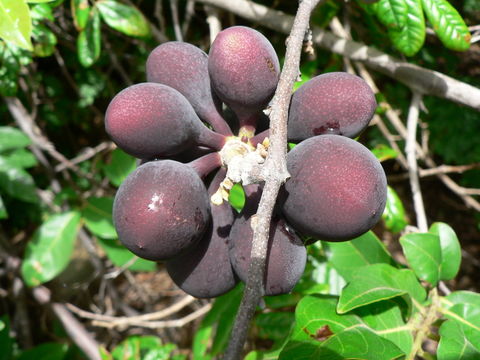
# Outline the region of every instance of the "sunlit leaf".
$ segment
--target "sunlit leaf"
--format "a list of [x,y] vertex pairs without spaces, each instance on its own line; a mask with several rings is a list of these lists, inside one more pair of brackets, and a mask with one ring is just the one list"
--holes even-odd
[[389,35],[392,42],[395,47],[404,54],[408,56],[413,56],[420,50],[424,43],[426,33],[425,26],[425,22],[423,14],[421,0],[404,0],[408,8],[408,14],[406,24],[401,28],[397,29],[393,28],[389,29]]
[[32,44],[30,39],[32,27],[29,8],[24,0],[0,0],[0,38],[1,38],[27,50],[32,50]]
[[112,0],[101,0],[96,3],[96,7],[98,8],[103,19],[110,27],[127,35],[138,37],[144,37],[150,35],[150,29],[148,23],[143,15],[139,10],[132,6],[128,5]]
[[457,274],[460,268],[461,260],[461,247],[458,239],[453,229],[446,223],[437,222],[430,227],[429,232],[435,234],[439,237],[442,256],[442,260],[440,268],[440,279],[445,280],[453,279]]

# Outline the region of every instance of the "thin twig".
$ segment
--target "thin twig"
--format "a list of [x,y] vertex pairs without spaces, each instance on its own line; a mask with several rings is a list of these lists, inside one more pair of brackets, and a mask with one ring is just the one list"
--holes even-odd
[[175,36],[177,41],[183,41],[183,37],[180,25],[178,13],[178,1],[176,0],[170,0],[170,5],[172,17],[173,25]]
[[188,31],[191,23],[192,17],[194,16],[195,12],[195,0],[188,0],[187,3],[185,12],[184,21],[182,25],[182,33],[185,38],[186,36]]
[[139,322],[144,322],[148,321],[159,320],[171,315],[179,311],[196,300],[194,297],[188,295],[184,297],[180,300],[171,306],[156,312],[144,314],[136,316],[118,317],[94,313],[83,310],[79,308],[72,304],[68,303],[66,305],[68,309],[77,315],[83,318],[111,323],[115,326],[122,325]]
[[[88,147],[81,151],[80,150],[81,154],[69,160],[70,163],[75,165],[82,162],[87,160],[95,156],[101,152],[108,150],[113,150],[116,146],[110,141],[105,141],[94,147]],[[68,168],[67,164],[61,163],[54,167],[55,172],[60,172]]]
[[418,166],[416,158],[416,138],[420,104],[422,99],[422,95],[414,90],[407,119],[407,125],[408,135],[406,141],[405,152],[407,156],[408,165],[409,165],[408,169],[412,194],[414,207],[417,221],[417,226],[421,232],[428,232],[428,226],[420,185],[418,174]]
[[314,7],[318,4],[319,0],[302,0],[300,4],[288,38],[284,65],[275,94],[271,102],[270,123],[271,135],[270,139],[271,143],[263,171],[265,176],[265,184],[257,212],[257,223],[254,229],[251,254],[251,260],[248,271],[247,281],[240,307],[236,317],[225,356],[224,360],[235,360],[241,358],[242,350],[246,340],[249,327],[257,306],[264,292],[264,276],[267,252],[267,247],[271,218],[279,189],[289,176],[286,164],[287,134],[287,121],[289,105],[293,87],[299,73],[300,58],[304,37],[309,25],[310,15]]
[[50,306],[52,310],[57,317],[59,319],[72,340],[84,353],[90,360],[100,360],[99,345],[76,318],[70,313],[64,304],[51,302],[51,295],[50,290],[40,285],[32,290],[33,295],[37,302],[41,304]]
[[210,303],[205,305],[197,310],[184,317],[179,319],[159,321],[137,321],[131,320],[131,321],[120,324],[98,320],[92,321],[92,325],[101,327],[112,328],[116,327],[125,328],[131,326],[143,327],[152,329],[167,328],[177,328],[182,327],[191,322],[199,318],[205,314],[211,309],[212,305]]

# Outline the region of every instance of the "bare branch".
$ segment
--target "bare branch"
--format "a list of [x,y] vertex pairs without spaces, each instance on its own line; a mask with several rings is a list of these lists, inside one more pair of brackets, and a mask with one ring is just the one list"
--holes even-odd
[[[318,27],[313,27],[313,42],[320,47],[351,59],[351,60],[364,62],[366,66],[388,76],[425,95],[432,95],[480,110],[480,89],[463,82],[457,80],[439,72],[434,71],[400,60],[365,44],[337,37],[333,34]],[[293,21],[293,17],[284,13],[247,0],[198,0],[198,2],[215,6],[223,9],[254,22],[258,22],[267,27],[285,34],[289,34]]]
[[418,174],[418,166],[416,158],[416,138],[420,104],[422,99],[422,95],[414,91],[410,106],[407,121],[407,126],[408,134],[405,148],[405,152],[407,156],[408,164],[408,169],[412,194],[414,207],[417,220],[417,226],[421,232],[428,232],[428,226],[420,185]]

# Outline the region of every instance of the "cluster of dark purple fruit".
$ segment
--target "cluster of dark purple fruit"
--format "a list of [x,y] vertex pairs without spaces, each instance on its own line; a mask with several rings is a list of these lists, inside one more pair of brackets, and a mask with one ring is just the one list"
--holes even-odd
[[[263,113],[274,93],[279,79],[279,61],[271,44],[261,33],[247,27],[235,26],[222,31],[212,44],[209,55],[193,45],[181,42],[168,42],[155,48],[147,60],[147,82],[130,86],[115,96],[108,107],[105,119],[107,132],[121,149],[142,160],[142,164],[125,180],[116,194],[113,212],[114,222],[120,239],[125,246],[141,258],[165,262],[170,276],[181,289],[196,297],[215,297],[227,292],[240,280],[245,281],[249,265],[254,219],[262,189],[262,184],[244,184],[246,202],[241,214],[236,214],[228,202],[228,190],[232,183],[226,176],[229,163],[233,158],[239,159],[256,152],[264,156],[268,145],[265,132],[254,135]],[[374,95],[366,83],[358,77],[344,73],[328,73],[309,80],[293,94],[289,115],[288,134],[290,141],[300,142],[288,155],[288,167],[291,177],[284,186],[271,226],[264,293],[271,295],[290,292],[303,272],[307,256],[305,246],[295,231],[303,235],[331,241],[349,240],[367,231],[377,222],[383,211],[386,199],[386,179],[382,167],[368,149],[350,138],[356,136],[367,126],[376,108]],[[224,121],[222,103],[229,107],[237,117],[236,123]],[[213,177],[207,175],[220,168]]]

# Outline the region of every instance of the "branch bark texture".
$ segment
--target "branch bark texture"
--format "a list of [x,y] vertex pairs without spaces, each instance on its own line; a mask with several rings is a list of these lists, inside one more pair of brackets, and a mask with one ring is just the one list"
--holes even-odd
[[[384,74],[404,84],[413,90],[424,95],[431,95],[446,99],[475,109],[480,111],[480,89],[455,79],[439,72],[427,69],[398,59],[362,43],[338,37],[333,34],[318,27],[312,27],[313,35],[313,43],[320,47],[356,61],[361,61],[368,67]],[[234,1],[224,0],[198,0],[198,2],[215,6],[254,22],[258,22],[269,28],[285,34],[289,33],[293,23],[293,16],[284,13],[247,0],[238,0]]]
[[291,27],[291,31],[287,41],[285,61],[276,91],[271,103],[270,122],[270,146],[268,155],[262,172],[265,179],[265,184],[257,212],[257,219],[253,237],[251,256],[251,261],[248,273],[248,277],[244,293],[231,335],[229,344],[224,359],[229,360],[235,360],[241,358],[243,348],[251,322],[264,291],[264,276],[266,264],[267,249],[271,219],[278,193],[281,186],[289,176],[286,163],[287,141],[287,124],[289,104],[294,84],[299,74],[300,57],[304,38],[309,25],[310,14],[320,0],[301,0],[296,16]]

